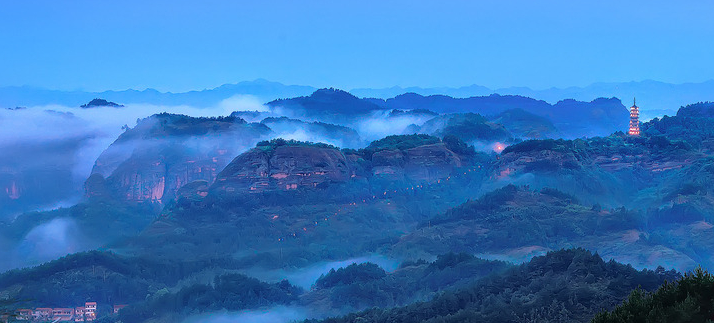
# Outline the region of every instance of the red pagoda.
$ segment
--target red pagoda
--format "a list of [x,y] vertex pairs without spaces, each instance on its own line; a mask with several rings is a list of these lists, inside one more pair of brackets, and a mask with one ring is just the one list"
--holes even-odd
[[639,136],[640,134],[639,117],[639,107],[636,106],[636,98],[633,103],[633,105],[630,109],[630,118],[629,129],[628,134],[631,136]]

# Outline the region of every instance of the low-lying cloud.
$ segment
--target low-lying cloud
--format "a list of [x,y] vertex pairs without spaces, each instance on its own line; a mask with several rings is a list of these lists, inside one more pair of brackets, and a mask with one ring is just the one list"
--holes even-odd
[[332,269],[336,269],[346,267],[354,263],[358,264],[368,262],[374,263],[389,272],[396,270],[400,262],[397,260],[380,255],[375,254],[338,261],[326,262],[319,262],[303,268],[272,270],[265,270],[255,269],[245,272],[247,275],[252,276],[264,281],[275,282],[286,279],[292,284],[300,287],[308,291],[321,275],[328,273]]
[[355,121],[353,126],[364,139],[371,142],[385,137],[389,135],[400,134],[404,134],[411,125],[421,125],[433,117],[432,115],[390,115],[390,111],[375,111],[369,116]]
[[[234,96],[211,108],[197,108],[189,106],[165,106],[146,104],[129,104],[122,108],[98,107],[86,109],[56,105],[38,106],[20,109],[0,109],[0,148],[4,153],[0,158],[0,217],[15,216],[20,212],[43,208],[69,200],[76,200],[82,193],[83,182],[90,174],[96,158],[128,127],[133,127],[138,120],[157,113],[167,112],[192,116],[225,116],[236,110],[267,110],[256,98],[249,96]],[[44,181],[47,185],[38,185]]]
[[227,115],[234,111],[247,111],[268,112],[271,110],[261,102],[259,98],[251,95],[235,95],[223,100],[218,104],[217,108],[223,110],[223,115]]
[[231,323],[235,322],[248,323],[263,323],[267,322],[276,323],[283,323],[299,321],[309,318],[305,308],[294,306],[277,306],[263,309],[248,310],[236,312],[215,312],[198,315],[190,317],[184,320],[183,323]]
[[32,266],[46,262],[68,254],[96,248],[97,246],[84,236],[75,221],[70,218],[62,217],[53,219],[38,225],[31,229],[21,240],[16,242],[10,241],[4,241],[3,246],[4,252],[0,252],[0,255],[4,260],[0,266],[0,271],[20,267]]
[[[324,262],[318,262],[306,267],[289,270],[268,270],[252,269],[244,273],[261,280],[271,282],[275,282],[286,279],[292,284],[308,291],[321,275],[326,274],[332,269],[344,268],[354,263],[358,264],[368,262],[374,263],[389,272],[396,270],[400,262],[394,259],[375,254],[340,261]],[[280,305],[267,308],[247,310],[235,312],[224,311],[207,313],[190,317],[183,321],[183,323],[203,323],[246,322],[250,323],[267,322],[283,323],[300,321],[306,319],[323,318],[327,315],[311,307],[293,306],[284,306]]]

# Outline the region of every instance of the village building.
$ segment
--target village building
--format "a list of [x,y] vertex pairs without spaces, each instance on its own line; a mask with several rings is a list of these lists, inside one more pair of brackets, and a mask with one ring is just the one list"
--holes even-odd
[[[96,312],[97,308],[97,302],[86,302],[84,306],[72,308],[46,308],[26,309],[17,309],[14,314],[14,320],[20,321],[41,322],[79,322],[94,321],[97,316]],[[128,305],[123,305],[114,305],[114,313],[116,313],[122,308],[126,307]]]
[[53,309],[51,308],[36,308],[33,312],[33,319],[36,320],[48,320],[51,318]]
[[33,310],[31,309],[18,309],[16,312],[16,319],[19,320],[31,320],[33,317]]
[[57,322],[64,321],[73,321],[74,317],[74,309],[70,308],[54,308],[52,313],[53,317],[53,321]]
[[96,315],[97,303],[95,302],[86,302],[85,305],[85,311],[84,315],[86,321],[92,321],[96,319]]
[[74,318],[75,322],[84,322],[84,316],[85,308],[83,307],[76,307],[75,309],[75,313]]

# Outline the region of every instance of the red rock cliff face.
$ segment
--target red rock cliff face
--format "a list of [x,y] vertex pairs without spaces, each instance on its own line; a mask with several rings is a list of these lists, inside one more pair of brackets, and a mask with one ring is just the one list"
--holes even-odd
[[352,172],[346,158],[339,150],[328,148],[305,146],[279,146],[272,149],[255,148],[237,157],[219,175],[216,181],[215,187],[226,192],[260,192],[268,190],[292,190],[300,188],[313,188],[334,182],[345,182],[350,179]]
[[421,146],[402,151],[396,149],[392,150],[385,150],[374,153],[372,157],[372,175],[378,177],[394,180],[407,180],[419,183],[430,183],[448,177],[455,167],[462,167],[462,160],[457,154],[446,148],[443,143],[434,144]]
[[[163,147],[163,151],[143,150],[137,151],[127,160],[118,167],[106,181],[110,191],[124,200],[132,202],[150,201],[161,203],[175,197],[177,191],[183,186],[194,181],[201,180],[212,183],[220,171],[230,160],[229,150],[219,148],[206,151],[183,151],[183,147]],[[87,196],[99,195],[103,188],[94,186],[88,181],[86,185]]]
[[[143,120],[134,128],[121,135],[96,161],[92,177],[85,183],[86,195],[91,196],[109,194],[129,202],[137,202],[148,201],[162,203],[174,198],[181,187],[189,183],[201,180],[212,184],[220,171],[237,155],[253,145],[270,130],[266,127],[258,124],[249,124],[238,118],[193,118],[179,115],[161,114]],[[97,176],[105,177],[100,181]]]
[[676,154],[655,158],[648,154],[631,155],[621,154],[613,154],[611,155],[598,156],[593,159],[593,164],[598,166],[602,169],[609,172],[616,172],[629,169],[638,168],[652,172],[664,172],[672,170],[680,169],[693,163],[693,156],[678,155]]
[[5,189],[5,191],[9,199],[15,200],[17,199],[21,196],[21,192],[17,185],[16,181],[12,181]]
[[655,156],[648,154],[629,155],[618,153],[608,153],[597,155],[577,156],[570,152],[548,150],[533,151],[516,153],[512,152],[502,155],[498,162],[495,177],[501,178],[518,173],[530,172],[544,170],[577,169],[583,168],[590,169],[598,169],[608,173],[614,173],[636,169],[654,173],[680,169],[692,163],[692,156],[679,155]]
[[494,176],[497,179],[502,179],[514,174],[537,171],[541,171],[556,170],[581,167],[583,161],[579,160],[575,155],[569,152],[564,152],[549,150],[539,150],[520,153],[511,152],[501,155],[498,161]]
[[376,179],[391,182],[410,181],[414,183],[432,183],[449,176],[455,168],[463,166],[460,157],[442,144],[426,145],[406,150],[383,150],[373,154],[370,162],[364,160],[361,156],[353,154],[346,156],[337,149],[308,146],[279,146],[273,149],[255,148],[235,158],[219,175],[212,189],[231,193],[260,192],[271,190],[291,190],[303,188],[319,188],[334,183],[345,183],[351,181],[360,181]]

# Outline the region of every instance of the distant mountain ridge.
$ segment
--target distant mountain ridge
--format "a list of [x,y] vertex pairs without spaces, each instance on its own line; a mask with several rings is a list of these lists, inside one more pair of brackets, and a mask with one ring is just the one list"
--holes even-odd
[[[414,93],[425,96],[440,95],[462,98],[495,94],[524,96],[554,104],[561,100],[570,99],[581,101],[591,101],[600,97],[616,97],[626,102],[636,97],[640,103],[641,117],[645,121],[665,114],[674,115],[679,107],[695,102],[714,101],[714,80],[696,83],[675,84],[649,80],[644,81],[597,83],[582,87],[553,88],[537,90],[526,87],[513,87],[493,89],[477,85],[458,87],[438,87],[428,88],[422,87],[356,88],[347,92],[361,98],[373,98],[386,99],[409,93]],[[265,102],[283,98],[290,98],[309,95],[315,91],[316,87],[300,85],[287,85],[262,79],[231,84],[225,84],[215,88],[176,93],[158,91],[154,89],[92,92],[88,91],[65,91],[26,86],[14,86],[0,87],[0,107],[11,108],[18,106],[28,106],[57,104],[71,106],[77,106],[97,97],[116,102],[131,103],[144,103],[162,105],[189,105],[201,107],[214,105],[225,99],[235,95],[252,95]]]
[[600,97],[616,97],[627,102],[636,97],[641,109],[641,119],[645,121],[657,116],[668,115],[674,115],[679,107],[695,102],[706,101],[714,101],[714,80],[709,80],[704,82],[675,84],[650,80],[643,81],[595,83],[582,87],[552,88],[537,90],[526,87],[514,87],[491,89],[476,85],[456,88],[442,87],[429,88],[415,87],[400,88],[396,87],[376,89],[364,88],[353,89],[349,91],[359,97],[369,97],[386,99],[394,97],[400,94],[411,92],[426,96],[438,94],[460,98],[464,98],[494,94],[507,95],[518,95],[546,101],[552,104],[565,99],[572,99],[580,101],[590,101]]
[[159,91],[151,88],[143,90],[130,89],[118,91],[111,90],[99,92],[83,91],[78,90],[74,91],[53,90],[27,86],[16,86],[0,87],[0,107],[12,108],[18,106],[31,106],[56,104],[70,106],[77,106],[99,97],[109,101],[120,102],[124,104],[139,103],[162,105],[189,105],[199,107],[205,107],[214,106],[223,100],[236,95],[251,95],[264,102],[279,98],[292,97],[308,95],[316,90],[313,86],[287,85],[276,82],[272,82],[262,79],[251,81],[245,81],[233,84],[225,84],[215,88],[177,93]]
[[[501,95],[477,96],[466,98],[458,98],[442,95],[423,96],[415,93],[408,93],[384,100],[368,98],[361,99],[348,92],[335,89],[319,89],[309,96],[276,100],[267,103],[266,105],[283,113],[310,118],[320,118],[332,123],[348,125],[358,116],[368,116],[391,110],[407,110],[430,111],[447,114],[458,113],[477,113],[485,117],[494,117],[508,110],[520,109],[530,114],[547,118],[563,137],[570,138],[604,136],[626,128],[629,121],[629,112],[618,98],[600,98],[587,102],[578,101],[570,99],[562,100],[555,104],[517,95]],[[419,133],[435,134],[429,131],[419,130]]]

